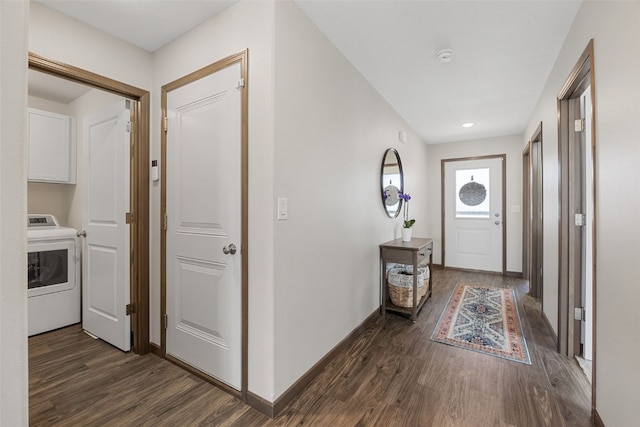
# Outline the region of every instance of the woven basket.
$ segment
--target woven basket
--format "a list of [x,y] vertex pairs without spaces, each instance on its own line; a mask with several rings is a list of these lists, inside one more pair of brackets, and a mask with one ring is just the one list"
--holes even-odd
[[[418,269],[419,274],[423,274],[424,276],[424,280],[425,280],[429,279],[430,275],[429,265],[422,265],[424,266],[419,266]],[[409,264],[408,264],[404,266],[404,268],[408,273],[412,274],[413,270],[413,265]]]
[[[400,268],[393,268],[389,270],[387,278],[389,295],[393,304],[402,307],[413,307],[413,277],[412,272],[404,267]],[[428,269],[424,268],[419,268],[417,278],[417,302],[426,294],[428,287]]]

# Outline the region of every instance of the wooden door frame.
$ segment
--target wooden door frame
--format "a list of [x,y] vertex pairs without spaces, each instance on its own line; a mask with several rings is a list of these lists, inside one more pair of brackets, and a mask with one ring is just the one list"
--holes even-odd
[[[164,167],[165,173],[161,174],[161,218],[160,222],[161,246],[161,305],[160,309],[161,339],[161,347],[158,351],[159,355],[208,381],[227,392],[247,402],[248,376],[248,254],[249,250],[248,233],[248,82],[248,49],[222,59],[162,86],[161,91],[161,106],[163,118],[160,131],[161,137],[161,163]],[[241,282],[241,386],[240,392],[211,376],[166,354],[166,328],[165,317],[167,312],[166,305],[166,272],[167,240],[166,231],[167,205],[166,201],[167,195],[167,136],[164,122],[167,116],[167,94],[172,91],[237,63],[240,64],[241,77],[244,81],[244,88],[242,92],[241,121],[241,242],[240,251],[242,255],[241,266],[242,275]]]
[[131,250],[130,299],[133,309],[131,321],[132,341],[132,352],[139,354],[149,353],[149,156],[149,134],[150,96],[148,91],[106,77],[74,66],[42,57],[29,51],[28,68],[37,71],[115,94],[135,101],[135,107],[132,111],[135,121],[133,136],[133,146],[131,151],[130,186],[130,210],[132,218],[130,233]]
[[[533,190],[537,188],[540,192],[538,203],[543,204],[543,186],[542,178],[543,170],[542,157],[543,153],[542,136],[542,122],[540,122],[526,146],[523,152],[523,277],[530,281],[530,295],[543,301],[543,281],[540,272],[543,267],[543,261],[539,250],[543,242],[543,217],[534,218],[537,213],[534,208],[542,209],[542,206],[537,206],[535,202],[537,196]],[[534,162],[537,157],[537,166]],[[535,227],[538,222],[540,226]]]
[[587,83],[590,87],[591,103],[591,111],[586,113],[591,115],[591,139],[592,161],[591,166],[593,174],[593,201],[594,209],[592,247],[592,340],[593,344],[592,359],[592,407],[596,408],[596,380],[597,298],[596,274],[597,258],[596,230],[597,218],[596,120],[596,107],[594,61],[594,42],[592,38],[569,75],[557,97],[558,127],[559,195],[558,199],[560,212],[558,228],[559,232],[558,241],[559,248],[558,263],[558,352],[572,357],[576,354],[575,343],[580,334],[579,321],[574,320],[573,308],[581,305],[579,292],[576,292],[576,283],[572,284],[570,278],[576,275],[569,268],[569,260],[572,244],[570,237],[571,211],[572,203],[569,196],[571,183],[569,155],[570,151],[569,147],[571,139],[569,120],[569,111],[571,100],[582,94]]
[[523,279],[530,280],[531,262],[531,255],[530,248],[532,239],[531,220],[532,213],[531,188],[531,141],[529,141],[525,147],[522,154],[522,203],[523,207],[522,224],[522,271]]
[[445,268],[445,257],[446,253],[445,246],[445,163],[454,162],[480,160],[493,159],[498,158],[502,159],[502,176],[501,213],[503,230],[502,237],[502,274],[506,275],[506,235],[507,231],[506,206],[506,154],[498,154],[494,155],[490,155],[470,157],[443,159],[441,161],[441,258],[442,268]]

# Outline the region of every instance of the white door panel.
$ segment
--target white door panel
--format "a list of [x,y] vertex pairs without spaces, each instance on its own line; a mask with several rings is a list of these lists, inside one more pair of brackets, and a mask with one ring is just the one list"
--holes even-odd
[[91,244],[87,255],[91,271],[91,285],[88,294],[88,307],[90,311],[98,313],[112,321],[117,321],[117,308],[115,298],[112,297],[117,294],[117,283],[116,279],[117,275],[118,265],[117,258],[118,255],[117,248],[100,246]]
[[461,226],[456,228],[457,236],[458,252],[464,255],[488,258],[491,254],[491,244],[486,244],[491,242],[491,234],[490,230],[484,229],[478,229]]
[[444,210],[445,220],[445,266],[467,269],[502,272],[503,259],[502,236],[503,231],[502,204],[502,158],[488,158],[488,159],[449,161],[445,162]]
[[[236,64],[167,93],[168,130],[167,135],[167,211],[168,218],[167,237],[167,353],[239,390],[241,386],[241,182],[241,89],[236,88],[240,75],[240,65]],[[222,251],[232,243],[237,247],[236,255]]]
[[126,315],[126,306],[130,301],[130,228],[124,217],[129,208],[130,180],[130,135],[125,128],[131,117],[126,101],[122,100],[112,106],[83,118],[83,168],[84,198],[83,229],[87,232],[84,240],[82,257],[83,267],[83,328],[94,335],[125,351],[130,351],[130,317]]

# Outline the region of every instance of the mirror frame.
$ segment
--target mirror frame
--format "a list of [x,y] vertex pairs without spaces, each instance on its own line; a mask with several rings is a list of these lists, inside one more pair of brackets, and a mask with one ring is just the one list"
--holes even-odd
[[396,157],[400,178],[400,187],[399,189],[400,193],[404,193],[404,175],[403,168],[399,153],[396,149],[392,148],[388,148],[385,152],[381,164],[380,183],[380,187],[381,201],[385,212],[389,218],[394,218],[398,217],[402,208],[402,204],[403,200],[401,198],[399,201],[398,207],[396,211],[393,215],[389,211],[385,202],[385,176],[384,172],[385,168],[385,161],[388,155],[391,153]]

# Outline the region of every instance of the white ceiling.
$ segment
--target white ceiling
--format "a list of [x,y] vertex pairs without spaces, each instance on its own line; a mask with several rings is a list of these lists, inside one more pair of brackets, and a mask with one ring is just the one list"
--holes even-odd
[[64,104],[68,104],[92,89],[91,87],[80,84],[33,70],[29,70],[28,77],[28,95],[53,101]]
[[129,42],[150,52],[155,51],[238,1],[239,0],[35,0],[40,3],[114,36]]
[[[428,144],[518,134],[523,132],[580,4],[579,0],[423,1],[295,0],[303,11],[421,136]],[[152,52],[229,6],[236,1],[171,0],[36,0],[61,12]],[[456,53],[450,63],[441,63],[436,57],[436,52],[444,48],[452,48]],[[473,128],[461,128],[463,122],[476,122]]]
[[[368,80],[423,138],[428,144],[522,133],[538,99],[580,4],[576,1],[311,1],[299,0],[298,4],[303,10]],[[452,48],[456,53],[449,63],[441,63],[435,53],[444,48]],[[467,129],[460,127],[464,122],[476,122],[475,126]]]

